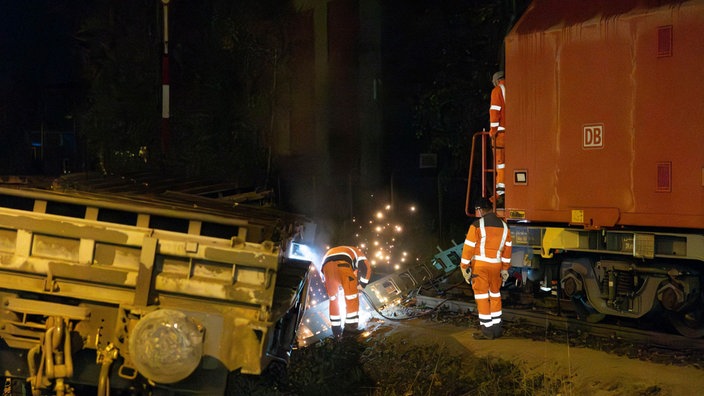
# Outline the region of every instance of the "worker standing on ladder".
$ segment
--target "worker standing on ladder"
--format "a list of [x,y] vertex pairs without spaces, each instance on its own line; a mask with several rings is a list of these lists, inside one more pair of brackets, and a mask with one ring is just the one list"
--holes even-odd
[[504,180],[505,158],[504,146],[505,130],[505,97],[506,93],[504,71],[497,71],[492,77],[492,83],[494,87],[491,93],[490,114],[490,134],[494,148],[496,176],[495,185],[495,193],[492,198],[497,207],[504,207],[504,199],[505,187]]

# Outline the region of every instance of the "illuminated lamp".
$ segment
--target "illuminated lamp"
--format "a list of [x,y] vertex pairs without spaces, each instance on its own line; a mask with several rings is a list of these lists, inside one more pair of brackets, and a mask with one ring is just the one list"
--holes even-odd
[[295,242],[291,242],[289,252],[289,258],[310,261],[312,261],[314,255],[310,247],[304,244],[299,243]]

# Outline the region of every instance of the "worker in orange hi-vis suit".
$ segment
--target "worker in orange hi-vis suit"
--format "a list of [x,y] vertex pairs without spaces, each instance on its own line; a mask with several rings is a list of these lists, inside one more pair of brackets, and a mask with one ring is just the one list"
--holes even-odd
[[494,198],[498,207],[504,207],[504,199],[505,185],[504,180],[505,158],[505,115],[505,98],[506,92],[504,75],[504,71],[497,71],[492,77],[492,83],[494,86],[491,93],[490,114],[490,134],[495,151],[496,177],[496,186]]
[[511,234],[507,224],[494,213],[490,202],[485,198],[475,208],[478,218],[470,225],[463,248],[460,264],[461,271],[466,281],[472,285],[476,304],[481,332],[478,338],[493,339],[502,336],[502,306],[500,289],[502,285],[509,277],[508,270],[510,266],[512,243]]
[[359,305],[358,290],[362,289],[368,284],[371,274],[371,267],[364,253],[359,248],[348,246],[339,246],[329,249],[323,258],[322,271],[323,279],[329,299],[329,315],[334,338],[341,338],[344,329],[338,297],[339,287],[343,289],[346,306],[345,324],[354,325],[354,328],[348,329],[348,333],[358,334],[361,329],[359,325]]

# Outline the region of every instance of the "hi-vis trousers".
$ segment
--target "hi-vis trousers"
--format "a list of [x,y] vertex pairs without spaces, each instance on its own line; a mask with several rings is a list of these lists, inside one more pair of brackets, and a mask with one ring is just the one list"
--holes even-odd
[[473,267],[472,287],[477,308],[480,325],[485,328],[489,328],[494,325],[498,325],[501,323],[502,309],[501,295],[500,290],[502,281],[500,272],[501,268],[501,263],[489,263],[478,260],[475,260]]
[[496,195],[503,195],[505,190],[505,146],[504,142],[505,138],[505,130],[500,130],[496,135],[494,141],[496,159],[495,157],[496,169]]
[[359,309],[358,288],[358,283],[356,275],[352,268],[351,264],[343,261],[326,262],[322,269],[325,280],[326,291],[329,297],[329,317],[332,326],[342,326],[342,321],[340,305],[338,299],[338,292],[340,287],[342,287],[344,294],[346,309],[345,323],[357,325],[359,321],[359,317],[358,313]]

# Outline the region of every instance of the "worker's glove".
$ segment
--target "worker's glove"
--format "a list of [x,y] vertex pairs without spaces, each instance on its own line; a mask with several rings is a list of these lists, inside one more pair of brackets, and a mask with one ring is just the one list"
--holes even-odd
[[467,284],[471,284],[472,272],[472,271],[471,267],[467,267],[466,269],[461,269],[462,274]]
[[502,270],[500,271],[501,277],[503,282],[506,282],[508,280],[509,276],[509,274],[507,270]]

